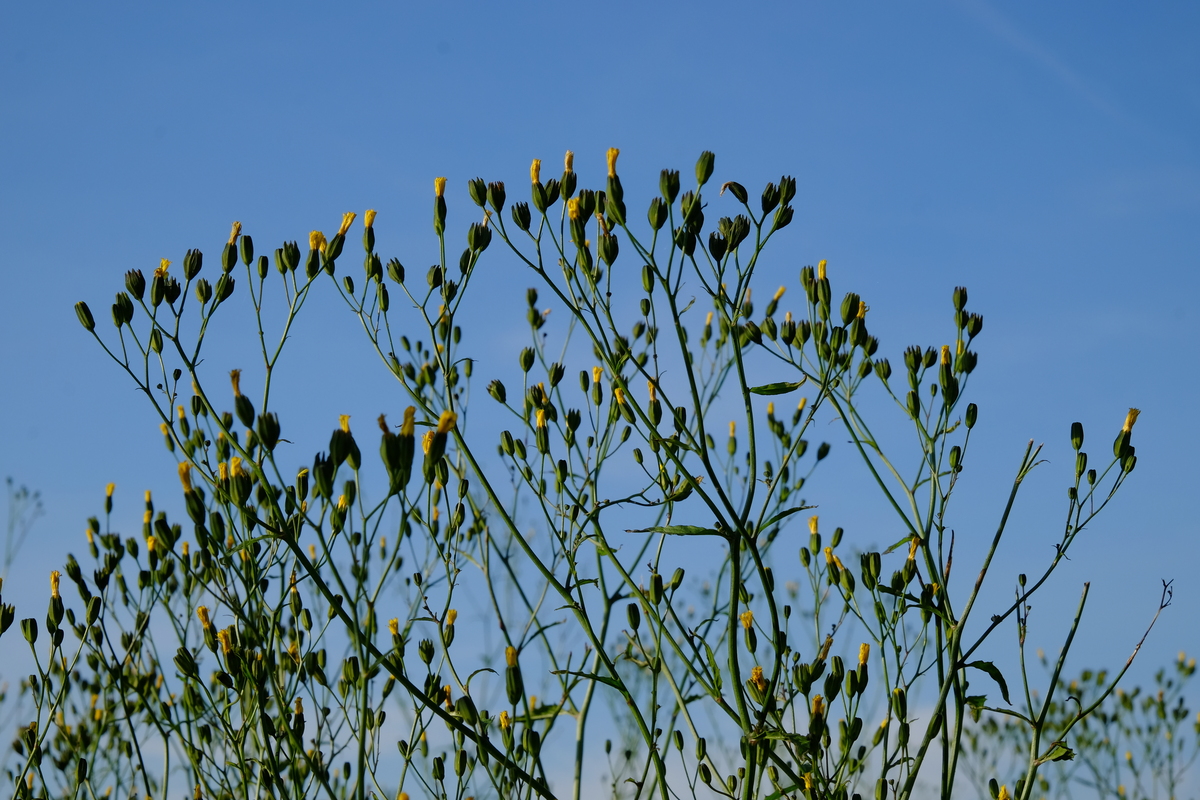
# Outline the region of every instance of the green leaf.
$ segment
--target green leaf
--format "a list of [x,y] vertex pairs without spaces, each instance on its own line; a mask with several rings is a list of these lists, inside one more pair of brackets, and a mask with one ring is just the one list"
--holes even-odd
[[749,392],[759,395],[771,396],[789,393],[801,387],[804,383],[806,379],[798,382],[778,382],[749,388]]
[[1075,753],[1071,748],[1067,747],[1064,741],[1060,740],[1053,743],[1049,751],[1042,757],[1038,761],[1039,764],[1051,761],[1068,761],[1074,759]]
[[670,526],[658,526],[642,529],[626,530],[626,532],[633,533],[661,533],[671,535],[720,535],[714,529],[688,525],[672,525]]
[[986,673],[998,684],[1005,702],[1011,705],[1007,684],[1003,676],[997,667],[993,663],[979,660],[966,664],[967,667],[973,667]]
[[973,721],[978,722],[986,704],[986,695],[966,696],[966,701],[970,715]]
[[785,510],[772,517],[761,526],[760,530],[766,530],[781,520],[793,514],[804,510],[808,510],[817,507],[812,505],[803,505]]
[[717,693],[720,694],[722,684],[721,671],[717,663],[714,652],[706,640],[703,644],[705,648],[710,671],[712,675],[714,688]]
[[594,681],[604,684],[620,691],[622,690],[621,685],[611,678],[595,674],[578,671],[566,670],[553,670],[550,674],[561,675],[570,675],[579,677],[587,680]]

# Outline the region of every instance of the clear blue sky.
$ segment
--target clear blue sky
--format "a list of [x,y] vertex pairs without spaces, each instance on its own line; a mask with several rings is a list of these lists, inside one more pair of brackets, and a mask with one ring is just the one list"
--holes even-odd
[[[1122,663],[1157,600],[1160,578],[1176,578],[1176,602],[1145,650],[1147,668],[1200,647],[1200,534],[1194,510],[1196,426],[1200,190],[1200,5],[945,1],[905,3],[363,3],[16,3],[5,11],[6,45],[0,53],[0,375],[0,472],[43,492],[48,510],[5,597],[37,587],[40,610],[46,573],[81,542],[85,518],[98,511],[105,482],[116,481],[129,527],[136,524],[141,489],[177,497],[172,465],[147,409],[76,323],[71,304],[85,298],[102,321],[124,271],[201,246],[213,260],[236,218],[263,248],[335,225],[343,210],[376,207],[381,250],[421,264],[428,251],[431,179],[450,177],[451,224],[466,225],[465,181],[476,175],[521,184],[532,156],[554,164],[571,147],[585,182],[601,179],[605,147],[618,146],[632,208],[649,201],[661,167],[689,169],[702,148],[717,152],[717,178],[757,187],[785,172],[799,178],[795,222],[764,283],[796,283],[797,267],[826,257],[839,290],[861,291],[894,362],[909,343],[937,344],[946,336],[951,287],[965,283],[986,322],[972,397],[981,405],[981,466],[970,496],[980,520],[993,520],[1026,439],[1045,441],[1051,462],[1036,473],[1002,560],[1001,598],[1018,570],[1043,562],[1060,520],[1070,464],[1069,424],[1084,421],[1092,448],[1104,453],[1130,405],[1144,409],[1135,436],[1140,465],[1114,508],[1089,535],[1033,618],[1050,650],[1083,580],[1093,581],[1093,598],[1078,652],[1097,666]],[[332,381],[342,341],[363,345],[350,328],[333,326],[306,363],[324,377],[302,388],[323,431],[346,408],[372,419],[385,383]],[[829,482],[822,509],[858,536],[875,520]],[[499,259],[489,291],[517,303],[528,281]],[[961,536],[990,536],[984,522]]]

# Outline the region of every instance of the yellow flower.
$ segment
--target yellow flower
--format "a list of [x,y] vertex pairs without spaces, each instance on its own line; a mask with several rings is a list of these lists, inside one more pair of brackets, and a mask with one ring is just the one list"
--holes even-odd
[[338,498],[337,503],[337,509],[340,511],[345,511],[348,507],[348,501],[345,495],[341,494]]
[[1008,790],[1006,785],[1002,785],[997,796],[997,800],[1012,800]]
[[508,712],[505,710],[500,712],[498,719],[499,726],[502,730],[506,730],[511,727],[512,723],[511,718]]
[[603,369],[599,366],[594,366],[592,369],[592,377],[594,383],[599,383],[601,378],[603,374]]
[[612,178],[616,177],[616,164],[620,151],[616,148],[608,148],[606,156],[608,177]]
[[818,262],[818,280],[826,280],[827,274],[827,261],[823,259]]
[[226,462],[218,462],[218,476],[220,481],[227,481],[229,476],[229,470]]
[[950,348],[948,345],[943,345],[941,348],[941,365],[949,365],[951,361]]
[[241,397],[240,382],[241,369],[235,369],[230,371],[229,375],[231,382],[233,392],[235,397]]
[[457,415],[453,411],[446,410],[441,413],[437,427],[437,432],[441,434],[446,434],[455,428],[457,419]]
[[223,629],[217,632],[217,637],[221,646],[222,652],[227,655],[232,651],[232,642],[229,629]]
[[242,462],[242,458],[234,456],[229,460],[229,473],[231,477],[237,477],[243,474],[244,472],[241,466]]
[[813,697],[812,704],[812,716],[819,716],[823,715],[824,709],[823,699],[820,694]]
[[94,535],[92,530],[90,527],[85,530],[85,535],[89,544],[89,545],[94,544]]
[[910,543],[910,548],[908,558],[909,561],[914,560],[921,541],[920,537],[914,535]]
[[619,386],[613,390],[614,397],[619,405],[625,405],[625,395],[623,390]]
[[573,162],[574,154],[572,150],[567,150],[565,154],[564,161],[564,168],[566,172],[573,172]]
[[364,228],[371,229],[377,213],[374,209],[369,209],[364,212],[364,221],[363,219]]
[[530,179],[532,184],[536,184],[540,183],[540,176],[541,160],[536,158],[532,160],[530,168]]
[[106,485],[106,498],[111,498],[115,489],[115,483],[111,482]]
[[518,663],[518,654],[516,648],[512,646],[507,646],[505,650],[505,659],[508,667],[516,667]]
[[809,526],[810,534],[814,535],[818,533],[818,524],[819,518],[816,514],[810,517],[808,524]]
[[769,417],[773,417],[775,410],[773,402],[768,402],[767,413]]
[[301,697],[296,697],[295,702],[295,714],[303,714],[303,705]]
[[50,573],[50,581],[52,597],[54,599],[59,599],[60,595],[59,586],[62,573],[56,570]]
[[581,215],[579,198],[572,198],[567,201],[567,206],[568,218],[574,221],[580,219]]
[[447,179],[444,177],[437,177],[434,181],[435,195],[438,199],[444,197],[444,193]]
[[752,610],[748,609],[741,613],[739,618],[742,626],[744,629],[748,630],[753,626],[754,615]]
[[730,421],[729,426],[729,433],[730,439],[734,437],[736,433],[736,421]]
[[400,431],[400,435],[405,436],[410,436],[414,435],[415,419],[415,407],[410,406],[405,409],[403,420]]
[[762,666],[756,666],[752,668],[750,680],[748,681],[760,692],[765,692],[768,686],[768,683],[764,676]]
[[430,430],[425,433],[422,438],[422,450],[424,454],[428,454],[435,434],[434,431]]
[[399,635],[399,623],[398,618],[392,618],[388,623],[388,627],[390,632],[393,636]]
[[803,412],[806,406],[807,400],[806,396],[799,401],[797,408],[798,412]]
[[197,608],[196,613],[204,629],[207,629],[211,627],[211,622],[209,614],[209,611],[206,606],[201,605]]
[[231,233],[228,242],[231,245],[236,243],[241,233],[242,224],[238,221],[235,221],[232,225]]
[[446,614],[444,621],[446,625],[454,625],[456,621],[457,617],[457,611],[454,609],[449,609]]
[[833,566],[835,557],[833,554],[832,548],[828,546],[824,548],[824,555],[827,565]]
[[339,426],[343,433],[350,433],[349,425],[350,415],[339,415]]
[[656,389],[655,384],[651,381],[647,381],[649,401],[652,403],[656,401]]
[[1127,433],[1132,431],[1132,429],[1140,414],[1140,410],[1136,408],[1130,408],[1127,414],[1122,430]]
[[542,429],[546,427],[546,419],[545,410],[539,408],[536,413],[536,426],[538,429]]
[[357,216],[356,212],[345,212],[343,215],[342,221],[338,231],[339,235],[344,236],[352,225]]
[[144,511],[143,518],[143,524],[148,525],[152,522],[152,512],[148,509]]
[[178,463],[178,475],[185,494],[193,491],[191,476],[192,464],[186,461]]
[[811,792],[813,787],[813,778],[811,773],[804,773],[802,776],[804,787],[806,792]]
[[786,291],[786,286],[781,285],[777,290],[773,296],[773,300],[777,302],[783,297]]
[[157,546],[157,539],[154,535],[147,538],[147,551],[153,554]]
[[156,269],[154,275],[157,277],[166,278],[168,269],[171,264],[171,260],[165,259],[160,259],[160,266]]
[[189,555],[189,542],[184,541],[181,546],[181,551],[182,557],[186,559]]
[[858,319],[864,319],[869,308],[864,301],[860,300],[857,311],[856,315]]
[[326,239],[323,233],[318,230],[311,231],[309,237],[310,249],[318,251],[324,252],[326,244]]
[[861,666],[866,664],[869,658],[870,648],[870,644],[864,643],[860,645],[858,664]]

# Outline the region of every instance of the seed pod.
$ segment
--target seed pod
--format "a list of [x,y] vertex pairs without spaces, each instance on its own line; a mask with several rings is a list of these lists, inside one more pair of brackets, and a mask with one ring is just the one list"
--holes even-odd
[[1084,438],[1084,432],[1082,423],[1078,422],[1073,422],[1071,426],[1071,439],[1073,448],[1077,451],[1079,451],[1082,445]]
[[627,615],[628,623],[633,632],[637,632],[640,626],[641,616],[640,610],[636,603],[629,603],[627,606]]
[[695,168],[698,185],[703,186],[710,179],[714,169],[715,159],[715,155],[710,151],[702,151]]
[[651,577],[650,590],[649,592],[651,601],[654,605],[658,605],[663,600],[664,584],[662,575],[658,573],[654,573]]

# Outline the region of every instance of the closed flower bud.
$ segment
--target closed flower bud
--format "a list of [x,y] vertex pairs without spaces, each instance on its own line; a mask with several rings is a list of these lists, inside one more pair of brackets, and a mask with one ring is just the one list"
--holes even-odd
[[1078,422],[1073,422],[1071,426],[1071,439],[1073,448],[1077,451],[1080,450],[1084,440],[1084,432],[1082,423]]
[[80,301],[76,303],[75,308],[79,321],[88,332],[93,332],[95,327],[95,321],[90,310],[85,302]]
[[678,170],[671,170],[663,169],[660,175],[660,190],[663,198],[666,202],[668,206],[674,203],[679,194],[680,184],[680,176]]

